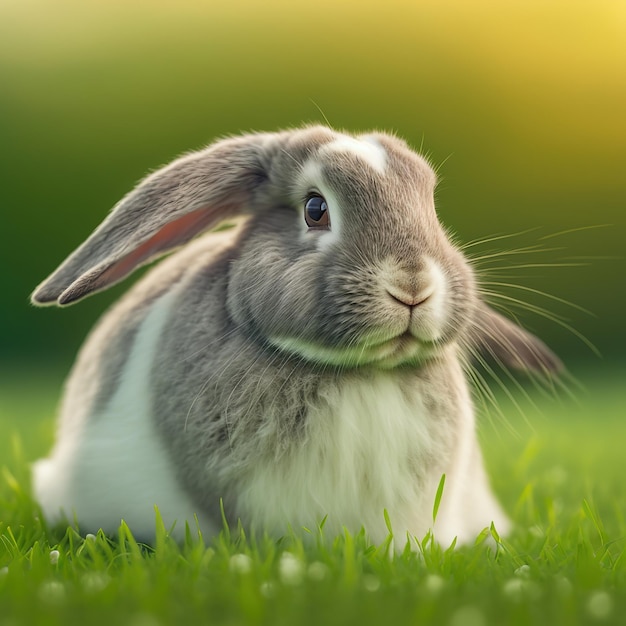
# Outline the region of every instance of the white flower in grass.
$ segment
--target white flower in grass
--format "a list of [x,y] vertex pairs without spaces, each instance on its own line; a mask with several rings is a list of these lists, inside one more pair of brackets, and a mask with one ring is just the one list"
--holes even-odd
[[52,581],[47,581],[41,584],[38,590],[39,599],[46,604],[54,605],[58,605],[64,602],[66,594],[66,590],[63,584],[59,581],[51,580]]
[[59,559],[60,553],[58,550],[51,550],[49,554],[50,562],[53,566],[57,564]]
[[472,606],[466,606],[458,609],[452,616],[450,622],[450,626],[486,626],[486,618],[480,609]]
[[84,589],[88,593],[97,593],[103,590],[109,583],[111,579],[107,574],[98,572],[92,572],[84,575],[81,579],[81,583]]
[[522,599],[527,598],[535,600],[541,595],[541,590],[539,586],[532,582],[525,579],[523,573],[522,575],[508,580],[503,586],[503,594],[515,602],[520,602]]
[[424,580],[424,586],[427,591],[432,594],[437,594],[441,592],[445,585],[445,580],[441,576],[434,574],[428,574]]
[[376,592],[380,588],[381,584],[379,579],[375,575],[369,574],[365,574],[363,577],[363,586],[366,591],[371,592]]
[[519,578],[512,578],[505,583],[503,587],[503,591],[504,595],[513,600],[518,601],[522,599],[523,595],[524,581]]
[[281,581],[285,584],[292,585],[297,585],[302,582],[304,575],[304,567],[302,562],[290,552],[284,552],[281,556],[279,563],[279,573]]
[[522,578],[527,578],[529,577],[531,572],[530,567],[529,565],[525,564],[515,570],[514,574],[519,577]]
[[570,596],[573,592],[573,586],[571,582],[568,578],[563,576],[556,579],[555,586],[557,591],[561,596],[566,597]]
[[325,564],[319,561],[315,561],[309,565],[307,572],[308,576],[311,580],[317,581],[321,581],[328,577],[330,571],[329,567]]
[[252,569],[252,559],[248,555],[242,554],[236,554],[231,556],[229,562],[229,567],[230,571],[239,574],[248,574]]
[[273,582],[267,582],[261,583],[260,589],[260,593],[266,598],[272,598],[275,594],[275,586]]
[[129,622],[130,626],[160,626],[160,622],[154,615],[146,613],[138,613],[131,617]]
[[604,591],[597,591],[592,593],[587,602],[586,609],[590,617],[600,620],[605,619],[613,612],[613,601],[611,595]]
[[85,540],[88,541],[95,542],[97,538],[96,535],[90,533],[85,536]]

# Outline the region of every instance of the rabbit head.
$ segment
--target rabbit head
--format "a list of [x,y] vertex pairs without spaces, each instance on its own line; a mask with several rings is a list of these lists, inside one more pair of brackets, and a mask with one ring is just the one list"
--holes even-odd
[[226,307],[228,312],[250,337],[309,361],[326,365],[351,366],[372,365],[384,368],[425,361],[459,336],[467,337],[511,366],[549,371],[559,368],[559,361],[540,341],[489,308],[477,295],[472,268],[449,239],[436,217],[433,195],[437,177],[427,162],[396,137],[381,133],[351,136],[318,126],[296,130],[224,139],[203,150],[184,156],[146,178],[138,187],[121,200],[101,226],[32,294],[33,303],[67,305],[118,282],[139,266],[180,245],[223,220],[240,214],[249,216],[238,243],[238,254],[230,265]]

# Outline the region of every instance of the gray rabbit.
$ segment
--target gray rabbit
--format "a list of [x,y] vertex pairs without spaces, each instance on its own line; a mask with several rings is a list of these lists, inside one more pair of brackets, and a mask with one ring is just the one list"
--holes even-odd
[[[187,522],[211,535],[220,529],[220,498],[229,519],[240,518],[246,527],[280,536],[289,525],[313,527],[328,514],[326,533],[365,528],[373,541],[381,542],[388,533],[382,511],[387,510],[395,533],[422,536],[432,525],[433,501],[443,473],[447,479],[434,531],[440,542],[472,540],[491,521],[504,533],[510,524],[490,490],[476,436],[474,413],[465,374],[471,350],[488,350],[509,365],[551,374],[561,363],[539,340],[491,309],[479,298],[472,268],[437,220],[433,198],[436,176],[427,162],[396,137],[381,133],[352,136],[317,126],[275,133],[253,134],[221,140],[203,150],[184,156],[149,176],[118,204],[104,222],[32,295],[33,303],[67,305],[120,281],[136,268],[177,247],[187,244],[150,271],[102,319],[82,348],[67,384],[56,443],[51,455],[34,466],[34,492],[49,520],[77,516],[81,530],[115,532],[123,518],[140,539],[154,537],[154,505],[179,538]],[[236,216],[235,228],[195,236]]]

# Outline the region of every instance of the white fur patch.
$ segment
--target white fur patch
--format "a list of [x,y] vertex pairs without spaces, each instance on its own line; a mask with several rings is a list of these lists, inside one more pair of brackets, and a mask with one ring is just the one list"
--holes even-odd
[[[336,195],[325,183],[322,174],[321,162],[314,157],[308,160],[304,165],[296,188],[298,192],[297,201],[312,190],[318,191],[326,199],[329,208],[330,222],[330,230],[323,232],[310,232],[303,220],[302,225],[302,236],[313,236],[318,238],[318,247],[324,248],[340,242],[342,227],[342,209]],[[366,136],[357,139],[347,136],[339,136],[339,138],[321,147],[319,152],[321,157],[327,156],[335,152],[347,152],[366,162],[371,168],[380,173],[384,173],[387,161],[387,155],[384,149],[374,137]]]
[[[151,390],[150,375],[157,352],[158,341],[175,299],[175,294],[171,293],[157,301],[143,322],[137,334],[132,351],[120,375],[121,382],[110,402],[101,413],[89,416],[72,432],[65,430],[51,457],[40,461],[34,466],[34,484],[37,498],[49,518],[59,518],[60,508],[70,520],[76,515],[80,528],[90,530],[101,528],[115,534],[122,518],[128,523],[132,531],[139,537],[153,537],[155,527],[154,505],[157,505],[167,528],[177,521],[175,533],[178,537],[184,536],[185,520],[195,529],[193,504],[176,480],[176,471],[154,424],[150,406]],[[201,519],[201,528],[212,530],[210,525]]]
[[461,542],[474,540],[480,531],[494,519],[497,529],[508,530],[508,522],[492,495],[482,464],[475,433],[472,406],[460,367],[456,363],[448,374],[457,381],[461,409],[446,420],[438,420],[429,415],[423,401],[426,382],[414,381],[414,385],[402,388],[398,372],[373,372],[369,378],[358,376],[353,379],[346,375],[340,390],[327,393],[327,405],[310,410],[306,433],[301,445],[279,459],[266,459],[244,482],[236,504],[242,517],[276,535],[284,534],[287,523],[297,530],[303,526],[313,530],[326,515],[325,536],[342,533],[344,526],[354,533],[364,526],[373,542],[382,542],[388,534],[382,511],[388,511],[399,549],[403,548],[407,532],[420,540],[433,525],[432,510],[442,472],[446,474],[445,489],[434,528],[437,539],[447,546],[456,536]]
[[286,520],[295,528],[303,526],[314,528],[327,513],[329,534],[340,533],[343,525],[356,532],[363,524],[375,541],[381,541],[387,534],[382,510],[387,509],[397,530],[425,531],[429,527],[435,485],[417,485],[411,470],[411,462],[426,464],[428,456],[440,454],[433,439],[419,392],[410,397],[402,393],[393,374],[381,373],[370,379],[346,380],[340,393],[329,395],[327,406],[311,413],[308,418],[306,438],[298,449],[278,461],[272,460],[257,468],[238,499],[239,510],[259,525],[275,532],[284,532]]
[[372,137],[364,136],[358,139],[346,136],[342,137],[325,145],[319,152],[348,152],[365,161],[374,169],[380,173],[385,171],[387,160],[387,155],[381,144]]

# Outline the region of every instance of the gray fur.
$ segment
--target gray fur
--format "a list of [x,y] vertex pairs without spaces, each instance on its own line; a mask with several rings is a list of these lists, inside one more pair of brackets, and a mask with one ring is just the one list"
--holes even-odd
[[[238,496],[260,465],[286,462],[306,446],[311,428],[310,415],[321,413],[348,382],[376,377],[380,367],[367,353],[371,342],[403,324],[404,312],[383,285],[392,283],[407,293],[419,293],[431,259],[445,275],[449,299],[441,332],[418,353],[392,364],[401,394],[414,399],[416,391],[428,415],[427,428],[433,440],[431,453],[410,454],[403,461],[414,482],[429,493],[433,477],[447,470],[464,443],[461,417],[468,408],[467,391],[459,367],[467,337],[508,364],[548,372],[559,368],[559,360],[539,341],[480,302],[471,267],[437,221],[433,198],[435,175],[427,163],[399,139],[382,133],[371,135],[386,153],[384,173],[349,152],[329,152],[321,149],[339,136],[328,128],[314,127],[228,139],[177,160],[150,176],[120,202],[100,227],[35,291],[32,302],[68,304],[117,282],[138,266],[183,243],[222,220],[237,215],[249,216],[234,230],[200,237],[149,272],[101,322],[80,354],[67,388],[60,434],[92,416],[114,392],[140,324],[159,296],[173,289],[177,295],[176,305],[166,324],[152,369],[151,412],[178,474],[180,485],[207,516],[217,519],[219,497],[234,516],[247,514]],[[325,183],[341,204],[342,239],[340,243],[322,247],[315,232],[302,236],[303,196],[296,183],[309,160],[315,159]],[[285,338],[339,353],[363,346],[362,353],[340,365],[278,346],[275,338]],[[473,438],[473,473],[482,476],[483,467]],[[367,498],[369,481],[375,481],[377,468],[363,476],[363,498]]]

